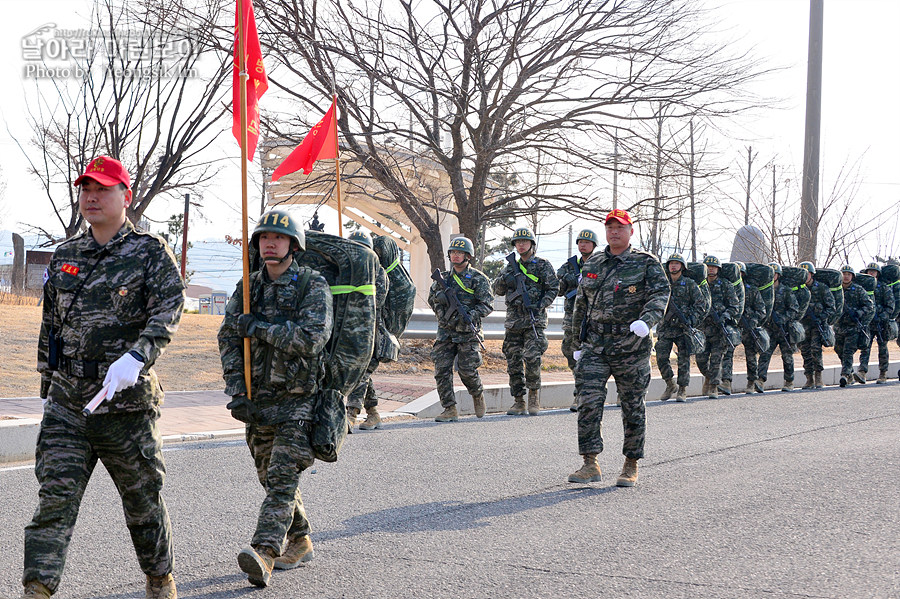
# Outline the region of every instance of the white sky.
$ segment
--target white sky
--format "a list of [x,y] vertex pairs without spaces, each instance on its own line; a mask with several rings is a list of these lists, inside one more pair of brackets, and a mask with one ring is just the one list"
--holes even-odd
[[[844,163],[862,159],[861,175],[864,182],[859,191],[867,210],[886,214],[880,230],[861,247],[860,263],[877,252],[900,254],[900,239],[895,238],[900,190],[900,56],[900,0],[826,0],[825,9],[822,145],[823,193],[830,188],[831,180]],[[809,0],[707,0],[719,8],[720,30],[742,48],[752,47],[764,66],[782,66],[786,69],[759,83],[756,91],[762,95],[783,98],[783,108],[765,110],[729,127],[735,138],[715,142],[718,147],[734,155],[726,162],[735,166],[750,144],[758,154],[754,168],[774,159],[780,174],[793,180],[786,193],[796,194],[802,168],[809,8]],[[26,93],[33,93],[33,82],[24,78],[21,38],[45,23],[56,23],[59,28],[72,29],[85,26],[90,4],[88,0],[1,0],[4,14],[0,44],[0,78],[6,83],[0,110],[0,179],[6,183],[5,197],[0,200],[0,229],[22,230],[22,223],[51,224],[49,204],[38,184],[25,174],[26,162],[7,132],[7,128],[22,141],[28,138],[24,107]],[[227,132],[219,151],[232,157],[231,165],[223,174],[222,184],[204,194],[207,221],[192,220],[191,240],[223,237],[225,231],[240,231],[239,149]],[[702,250],[727,256],[735,227],[718,222],[701,233]],[[168,203],[155,199],[148,216],[161,220],[183,208],[181,199]],[[545,246],[565,247],[565,232]],[[565,250],[554,250],[561,255],[547,257],[559,263],[565,258]],[[742,196],[739,187],[732,195]]]

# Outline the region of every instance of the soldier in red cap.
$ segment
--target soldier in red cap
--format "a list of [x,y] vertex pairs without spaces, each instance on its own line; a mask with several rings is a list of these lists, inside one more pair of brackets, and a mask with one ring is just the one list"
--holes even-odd
[[[176,332],[184,304],[184,285],[170,249],[159,236],[136,231],[125,213],[133,198],[129,173],[119,160],[100,155],[74,183],[79,187],[79,210],[90,228],[60,245],[49,262],[43,293],[43,313],[38,352],[38,369],[41,374],[40,395],[45,401],[41,432],[36,446],[35,473],[40,486],[38,506],[31,522],[25,527],[24,599],[49,598],[58,588],[83,493],[99,459],[117,487],[139,564],[146,576],[146,598],[173,599],[178,595],[173,577],[173,547],[170,521],[161,494],[165,471],[161,438],[157,423],[163,393],[152,366]],[[104,400],[92,411],[85,406],[94,398]]]
[[651,328],[661,321],[670,295],[670,287],[662,266],[653,254],[631,248],[630,241],[634,231],[630,215],[622,210],[612,210],[605,219],[607,246],[603,252],[595,252],[584,264],[575,302],[572,325],[579,331],[574,340],[575,374],[578,391],[578,446],[585,465],[567,478],[569,482],[584,483],[599,481],[601,476],[597,456],[603,450],[602,419],[609,377],[613,377],[616,382],[624,429],[623,453],[625,457],[624,466],[616,482],[618,486],[634,486],[638,477],[638,460],[643,457],[645,430],[645,412],[644,401],[650,377]]

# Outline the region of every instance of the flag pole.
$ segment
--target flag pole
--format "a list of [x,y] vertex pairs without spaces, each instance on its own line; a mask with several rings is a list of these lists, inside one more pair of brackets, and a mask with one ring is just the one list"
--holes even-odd
[[[248,223],[247,149],[248,145],[247,126],[247,96],[246,89],[248,78],[246,61],[243,1],[253,0],[237,0],[238,41],[239,61],[239,77],[240,83],[239,96],[240,100],[241,158],[242,221],[242,247],[243,277],[242,281],[243,303],[243,314],[250,314],[249,259]],[[251,349],[250,338],[243,338],[244,370],[247,397],[251,400]]]
[[337,203],[339,236],[343,238],[342,215],[342,200],[340,174],[339,145],[337,131],[337,117],[336,94],[334,92],[333,97],[334,114],[332,120],[332,124],[334,132],[335,144],[335,159],[336,181],[336,191]]

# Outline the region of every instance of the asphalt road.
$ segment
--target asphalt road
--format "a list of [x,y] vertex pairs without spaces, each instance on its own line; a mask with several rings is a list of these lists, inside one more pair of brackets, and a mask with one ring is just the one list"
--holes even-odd
[[[245,446],[238,442],[173,446],[166,453],[169,472],[165,492],[175,530],[179,596],[186,598],[269,597],[349,597],[482,598],[486,597],[833,598],[900,598],[900,384],[700,401],[688,404],[650,402],[647,452],[638,487],[620,490],[613,485],[621,462],[621,419],[617,408],[606,410],[607,451],[600,456],[605,480],[588,486],[567,484],[566,476],[580,465],[575,438],[575,416],[567,411],[532,417],[491,417],[441,425],[431,422],[400,423],[350,437],[338,464],[321,464],[300,483],[314,528],[315,560],[304,568],[276,574],[268,590],[254,590],[237,568],[235,554],[249,541],[262,495]],[[127,535],[116,494],[104,470],[99,468],[86,494],[58,598],[143,598],[143,579]],[[36,504],[36,484],[30,469],[0,470],[0,596],[19,597],[23,530]]]

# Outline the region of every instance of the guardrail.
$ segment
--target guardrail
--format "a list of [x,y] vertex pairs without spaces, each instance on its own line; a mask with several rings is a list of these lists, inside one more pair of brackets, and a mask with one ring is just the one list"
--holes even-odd
[[[416,309],[413,314],[402,337],[410,339],[435,339],[437,332],[437,321],[433,311],[424,309]],[[502,340],[505,335],[504,321],[506,315],[505,311],[496,311],[482,319],[482,328],[486,339]],[[550,313],[548,326],[545,330],[546,338],[555,340],[562,339],[563,335],[562,329],[563,313]]]

